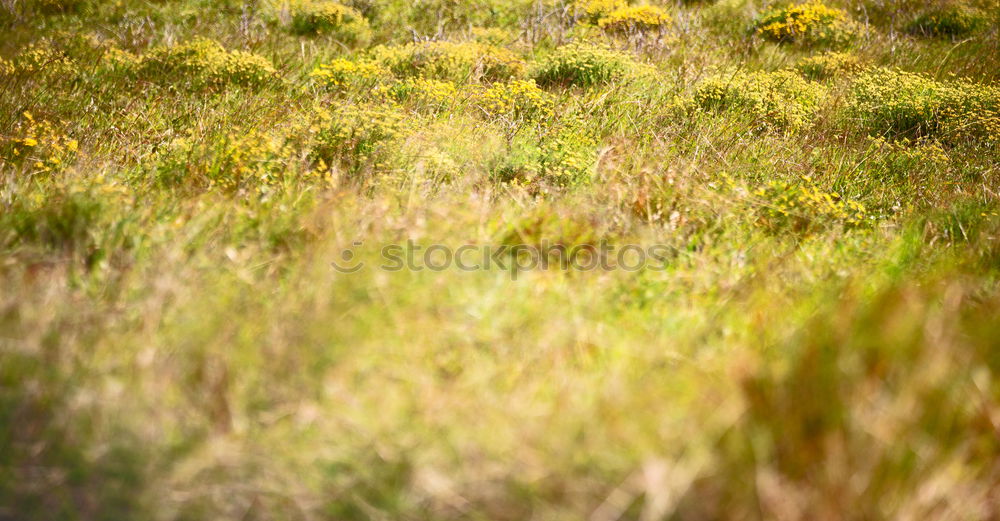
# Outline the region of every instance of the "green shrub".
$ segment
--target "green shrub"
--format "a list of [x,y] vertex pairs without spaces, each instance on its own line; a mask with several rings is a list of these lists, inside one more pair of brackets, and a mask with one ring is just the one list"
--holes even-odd
[[872,170],[881,170],[889,175],[905,176],[924,169],[929,169],[935,172],[942,172],[951,160],[944,146],[936,140],[929,139],[913,140],[906,138],[895,140],[888,140],[881,136],[867,137],[866,157],[870,157],[873,164]]
[[923,36],[939,36],[958,37],[970,34],[985,25],[986,17],[981,11],[962,4],[950,4],[942,6],[937,6],[923,12],[907,25],[906,30],[912,34]]
[[672,20],[665,10],[656,6],[644,5],[619,8],[601,17],[597,23],[600,28],[608,32],[621,34],[632,35],[645,32],[665,30]]
[[267,7],[271,18],[282,21],[292,33],[303,35],[312,35],[327,34],[347,43],[364,43],[371,39],[371,31],[367,19],[356,9],[331,0],[272,0]]
[[666,11],[658,6],[650,5],[631,6],[624,0],[577,0],[572,6],[577,18],[583,23],[599,27],[606,32],[631,36],[652,31],[662,31],[671,23],[672,19]]
[[823,80],[844,74],[856,72],[862,69],[860,61],[855,55],[849,53],[829,51],[824,53],[806,58],[796,64],[795,68],[803,77],[813,80]]
[[399,141],[419,127],[419,120],[401,109],[398,105],[391,103],[373,103],[371,104],[346,104],[337,106],[328,114],[323,115],[324,122],[316,137],[316,143],[311,153],[312,159],[332,166],[339,164],[352,174],[364,171],[387,169],[393,151],[399,148]]
[[417,76],[448,80],[459,82],[504,80],[522,75],[524,71],[524,62],[510,50],[476,42],[457,43],[453,42],[438,41],[376,47],[371,53],[374,61],[381,64],[397,77],[408,77]]
[[775,72],[759,72],[729,77],[715,77],[704,82],[695,90],[694,101],[697,106],[708,110],[723,109],[744,111],[762,126],[793,129],[802,127],[810,123],[826,93],[826,89],[821,85],[805,80],[793,72],[788,70]]
[[92,253],[96,245],[101,218],[108,205],[109,199],[106,194],[97,193],[75,186],[48,187],[48,197],[42,198],[17,200],[0,214],[0,245],[7,246],[18,243],[29,243],[56,250],[76,250],[82,253]]
[[389,76],[389,71],[376,62],[361,60],[334,59],[328,63],[319,65],[310,75],[316,82],[325,88],[332,91],[362,90],[372,88],[380,81]]
[[838,45],[846,43],[855,37],[857,30],[855,24],[843,10],[828,7],[818,2],[809,2],[770,10],[760,17],[755,25],[756,33],[769,40],[785,43],[799,43],[809,45]]
[[225,191],[250,190],[264,190],[277,184],[288,167],[294,152],[288,140],[282,136],[254,131],[237,131],[207,139],[179,138],[172,141],[156,155],[154,170],[157,181],[165,185],[185,185],[208,189],[217,189]]
[[572,187],[584,185],[591,181],[596,163],[598,142],[591,134],[584,121],[572,118],[557,125],[531,132],[526,132],[516,136],[508,153],[493,169],[494,178],[501,182],[544,189],[548,186],[559,187]]
[[878,134],[897,134],[914,136],[935,135],[946,141],[967,140],[1000,141],[1000,88],[972,83],[967,81],[939,82],[924,75],[883,68],[875,68],[860,75],[853,83],[849,105],[852,112],[869,131]]
[[811,178],[805,177],[799,182],[771,181],[753,191],[750,196],[749,201],[756,225],[771,233],[779,233],[792,232],[802,234],[810,234],[835,226],[850,228],[863,225],[867,217],[865,207],[856,201],[843,200],[838,193],[824,190],[817,186]]
[[[237,85],[249,87],[259,87],[274,80],[277,74],[269,60],[251,53],[240,51],[228,51],[215,41],[204,38],[197,38],[184,44],[158,47],[136,60],[134,72],[141,78],[156,82],[173,82],[178,80],[192,87],[219,88],[230,85]],[[120,62],[126,69],[130,68],[129,58],[123,58],[119,55]]]
[[575,43],[558,48],[539,63],[533,75],[538,84],[544,86],[569,86],[590,87],[630,79],[649,72],[650,68],[636,61],[632,56],[607,47],[583,43]]
[[574,0],[571,6],[576,16],[582,21],[593,25],[597,25],[601,19],[615,11],[627,8],[629,3],[625,0]]
[[396,78],[380,63],[370,60],[356,60],[336,59],[320,66],[310,75],[326,89],[335,92],[344,92],[360,94],[371,100],[389,100],[399,103],[408,103],[420,108],[441,109],[453,103],[459,96],[459,86],[453,81],[420,76]]
[[372,92],[374,98],[386,98],[399,103],[407,103],[419,109],[429,109],[433,111],[442,110],[455,102],[459,95],[459,90],[456,84],[449,81],[418,77],[391,81],[378,85]]
[[42,40],[31,44],[13,57],[10,61],[0,60],[0,78],[7,76],[31,76],[36,75],[51,81],[59,81],[76,78],[80,71],[79,66],[61,49],[48,40]]
[[515,80],[508,83],[497,83],[476,93],[474,99],[476,106],[491,118],[512,122],[531,121],[544,121],[555,117],[555,101],[551,95],[539,88],[533,80]]

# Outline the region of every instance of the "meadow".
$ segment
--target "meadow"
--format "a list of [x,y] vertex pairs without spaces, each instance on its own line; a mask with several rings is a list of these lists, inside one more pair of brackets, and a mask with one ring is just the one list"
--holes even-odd
[[[996,0],[363,0],[0,0],[0,520],[715,520],[979,520],[1000,518],[1000,6]],[[476,269],[381,269],[386,246],[410,244],[447,251],[505,246],[498,265]],[[521,267],[527,251],[593,253],[599,244],[660,253],[653,262],[625,270],[620,259],[598,269]]]

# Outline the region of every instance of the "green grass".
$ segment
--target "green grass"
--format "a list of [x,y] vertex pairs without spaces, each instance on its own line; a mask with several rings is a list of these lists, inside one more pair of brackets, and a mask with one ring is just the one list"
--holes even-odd
[[[921,30],[932,11],[922,2],[832,1],[855,32],[832,53],[821,44],[759,37],[752,29],[774,5],[753,0],[656,2],[673,20],[663,31],[631,39],[579,23],[566,1],[404,1],[292,2],[309,27],[298,29],[283,2],[35,0],[0,4],[0,366],[0,519],[606,520],[811,519],[988,519],[998,516],[1000,436],[1000,170],[1000,64],[995,23]],[[585,252],[602,244],[658,247],[661,263],[638,270],[516,270],[523,256],[506,252],[493,269],[379,270],[384,247],[410,242],[425,247],[552,245]],[[934,8],[997,18],[995,3],[946,1]],[[347,260],[367,265],[356,273],[339,273],[331,264]]]

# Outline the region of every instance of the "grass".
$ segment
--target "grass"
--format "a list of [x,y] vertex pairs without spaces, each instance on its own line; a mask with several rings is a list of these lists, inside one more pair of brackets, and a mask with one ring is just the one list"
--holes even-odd
[[[776,6],[753,0],[656,2],[657,30],[604,31],[587,9],[632,12],[622,3],[451,1],[262,2],[36,0],[0,4],[0,515],[0,520],[373,519],[987,519],[999,516],[1000,388],[1000,246],[1000,129],[996,24],[917,31],[938,11],[999,15],[988,2],[843,2],[809,3],[796,16],[830,12],[852,37],[798,30],[767,39],[757,29],[764,22],[784,31]],[[526,257],[507,251],[488,269],[380,270],[385,247],[411,243],[424,248],[415,259],[426,268],[428,247],[556,245],[556,253],[632,245],[658,253],[657,261],[638,269],[520,269]],[[357,273],[338,273],[333,262],[366,263]],[[296,30],[291,6],[303,12],[309,27]]]

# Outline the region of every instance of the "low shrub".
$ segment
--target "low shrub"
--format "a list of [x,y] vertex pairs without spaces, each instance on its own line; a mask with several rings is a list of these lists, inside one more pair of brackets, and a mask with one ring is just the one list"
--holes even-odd
[[460,93],[458,85],[452,81],[420,76],[397,78],[392,75],[388,69],[377,62],[366,60],[355,61],[343,59],[336,59],[328,63],[321,65],[310,74],[325,89],[335,92],[349,92],[364,95],[367,99],[388,100],[399,103],[409,103],[424,108],[440,109],[454,102]]
[[397,148],[400,140],[418,128],[420,124],[418,119],[403,111],[398,105],[391,103],[372,103],[370,104],[345,104],[334,107],[332,111],[322,116],[323,122],[316,136],[316,143],[310,155],[314,161],[320,161],[328,165],[339,164],[350,173],[355,174],[365,171],[378,170],[388,167],[392,152]]
[[581,21],[593,25],[597,25],[601,19],[618,10],[628,8],[628,4],[627,0],[575,0],[571,6],[576,15]]
[[500,182],[532,187],[543,190],[547,187],[558,187],[565,188],[585,185],[591,181],[596,164],[598,142],[591,134],[582,120],[570,118],[557,125],[535,131],[519,134],[512,143],[509,152],[493,169],[493,177]]
[[350,44],[367,42],[371,37],[371,31],[367,19],[356,9],[331,0],[286,0],[282,1],[272,1],[268,7],[272,18],[281,21],[293,33],[301,35],[314,35],[325,34]]
[[522,75],[524,71],[524,62],[510,50],[476,42],[468,42],[460,43],[440,41],[412,43],[402,45],[380,46],[372,50],[372,58],[398,77],[426,77],[459,82],[504,80]]
[[937,136],[946,141],[975,140],[990,142],[1000,142],[1000,88],[963,81],[939,82],[924,75],[883,68],[875,68],[865,72],[853,81],[849,104],[850,110],[870,132],[877,134],[897,134],[907,136]]
[[0,136],[0,164],[18,165],[34,171],[47,172],[61,169],[74,160],[78,150],[78,141],[59,129],[52,122],[36,120],[32,114],[25,112],[16,124],[10,137]]
[[[204,38],[197,38],[180,45],[158,47],[136,60],[133,72],[142,79],[157,82],[173,82],[178,80],[192,87],[220,88],[230,85],[236,85],[248,87],[260,87],[276,78],[277,74],[270,61],[265,58],[248,52],[238,51],[228,51],[217,42]],[[118,54],[116,64],[129,68],[127,55]]]
[[886,172],[904,175],[917,171],[930,168],[938,172],[949,164],[950,158],[946,149],[940,142],[932,139],[925,139],[913,140],[904,137],[897,140],[889,140],[881,136],[868,137],[867,156]]
[[26,47],[9,61],[0,60],[0,77],[7,76],[28,76],[37,75],[52,80],[64,80],[76,77],[79,71],[77,66],[63,50],[59,49],[50,40],[42,40]]
[[808,177],[803,177],[800,182],[771,181],[756,189],[750,195],[750,202],[756,225],[772,233],[793,232],[803,234],[809,234],[836,226],[848,228],[862,226],[867,219],[865,206],[855,201],[842,199],[838,193],[825,191],[819,187]]
[[416,78],[407,78],[381,84],[374,89],[373,93],[376,98],[383,97],[399,103],[407,103],[422,108],[434,110],[441,110],[455,102],[459,95],[459,88],[454,82],[420,77]]
[[604,46],[582,43],[573,43],[556,49],[539,63],[533,75],[538,84],[544,86],[568,86],[591,87],[634,78],[650,71],[649,67],[636,61],[632,56]]
[[842,52],[829,51],[824,53],[806,58],[796,64],[795,69],[804,77],[811,80],[824,80],[840,75],[853,73],[863,69],[860,60],[853,54]]
[[16,198],[0,212],[0,245],[7,247],[29,244],[52,250],[76,251],[91,260],[99,256],[99,243],[105,215],[114,200],[107,192],[60,181],[49,187],[45,197],[34,197]]
[[934,7],[921,13],[905,27],[908,32],[915,35],[937,37],[937,36],[958,37],[970,34],[986,24],[986,17],[981,11],[959,3],[953,3]]
[[550,94],[538,87],[534,80],[515,80],[507,83],[497,83],[477,93],[474,98],[475,105],[490,118],[499,119],[510,122],[535,121],[543,121],[555,117],[555,100]]
[[294,152],[287,139],[283,136],[255,131],[243,132],[232,132],[210,139],[178,138],[169,143],[156,157],[154,169],[155,179],[162,184],[175,186],[184,185],[208,189],[217,189],[230,192],[244,190],[264,191],[277,184],[286,170]]
[[784,43],[796,43],[810,45],[838,45],[846,43],[855,37],[857,30],[856,26],[845,11],[827,6],[818,2],[809,2],[773,9],[762,15],[755,24],[755,30],[757,34],[769,40]]
[[807,81],[790,70],[772,72],[759,72],[729,77],[717,77],[709,79],[698,86],[694,95],[694,104],[703,109],[715,110],[722,109],[744,111],[762,126],[791,129],[797,129],[810,123],[826,93],[826,89],[822,85]]
[[656,6],[644,5],[619,8],[603,16],[598,20],[597,25],[606,32],[629,35],[633,35],[646,32],[661,31],[665,30],[672,20],[665,10]]
[[328,63],[319,65],[310,75],[316,82],[328,90],[335,91],[370,89],[375,86],[377,82],[389,76],[389,71],[376,62],[361,60],[335,59]]

